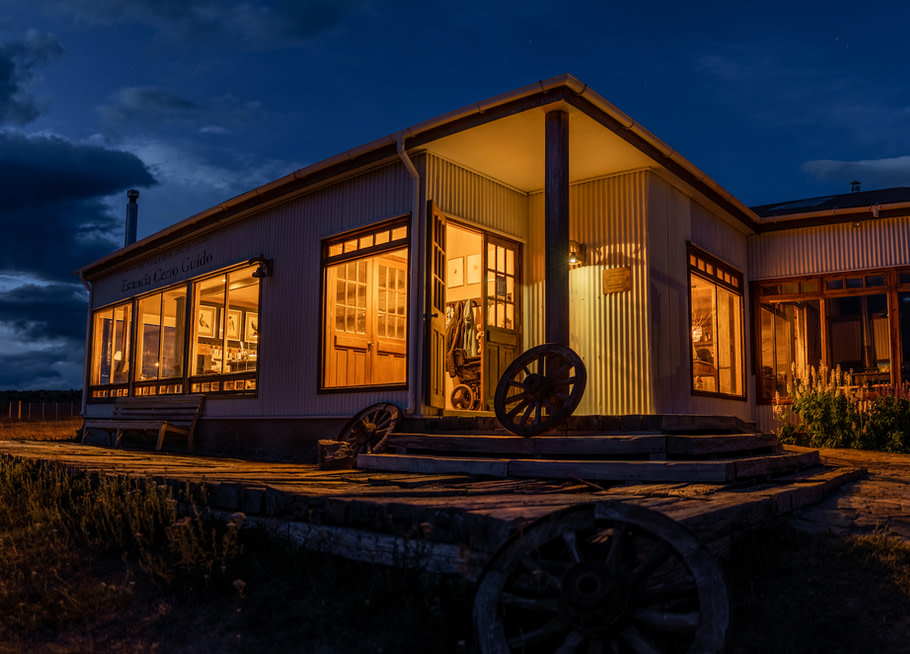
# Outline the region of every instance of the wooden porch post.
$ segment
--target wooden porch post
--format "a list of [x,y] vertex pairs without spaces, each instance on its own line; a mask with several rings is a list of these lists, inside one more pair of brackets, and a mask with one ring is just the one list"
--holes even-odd
[[547,342],[569,347],[569,151],[569,115],[560,109],[546,113],[546,135],[545,226],[546,251],[545,256],[545,333]]

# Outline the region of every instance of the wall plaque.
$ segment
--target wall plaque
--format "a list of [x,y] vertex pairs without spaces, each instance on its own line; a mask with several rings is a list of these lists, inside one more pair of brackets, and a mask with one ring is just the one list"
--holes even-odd
[[631,267],[622,267],[618,268],[608,269],[603,271],[603,294],[619,293],[631,290]]

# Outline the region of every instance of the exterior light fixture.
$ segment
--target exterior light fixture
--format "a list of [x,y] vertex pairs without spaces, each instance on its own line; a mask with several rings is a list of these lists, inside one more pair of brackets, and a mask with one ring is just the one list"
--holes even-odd
[[262,256],[260,256],[249,260],[248,265],[258,264],[258,266],[252,274],[252,278],[263,279],[261,278],[271,277],[273,273],[273,261]]
[[582,266],[585,262],[585,246],[576,241],[570,239],[569,244],[569,262],[570,266]]

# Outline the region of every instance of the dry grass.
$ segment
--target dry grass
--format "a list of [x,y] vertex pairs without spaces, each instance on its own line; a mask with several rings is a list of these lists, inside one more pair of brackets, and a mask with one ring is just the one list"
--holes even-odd
[[82,417],[75,417],[57,421],[46,421],[0,422],[0,440],[25,440],[48,441],[62,441],[75,439],[82,424]]

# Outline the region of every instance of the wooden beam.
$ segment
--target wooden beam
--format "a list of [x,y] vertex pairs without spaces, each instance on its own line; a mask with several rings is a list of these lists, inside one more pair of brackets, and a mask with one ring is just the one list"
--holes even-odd
[[545,265],[545,332],[547,342],[569,347],[569,265],[568,261],[569,239],[569,117],[567,111],[553,110],[546,114],[546,137],[545,222],[546,256]]

